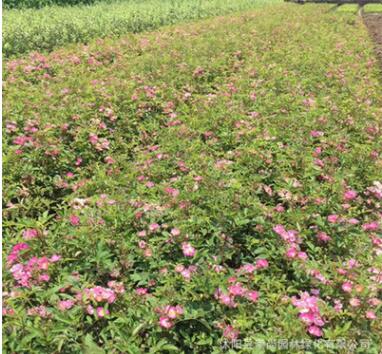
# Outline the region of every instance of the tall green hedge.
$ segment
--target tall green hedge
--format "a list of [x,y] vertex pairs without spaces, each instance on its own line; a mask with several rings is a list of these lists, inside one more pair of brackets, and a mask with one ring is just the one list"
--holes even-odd
[[97,1],[98,0],[3,0],[3,8],[7,9],[18,8],[40,8],[45,6],[54,5],[58,5],[63,6],[68,5],[87,4],[91,4]]

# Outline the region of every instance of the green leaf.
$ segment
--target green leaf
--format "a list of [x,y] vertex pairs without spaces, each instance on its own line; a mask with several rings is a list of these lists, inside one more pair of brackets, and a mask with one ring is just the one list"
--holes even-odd
[[88,334],[84,337],[83,346],[83,353],[86,354],[105,354],[105,351],[96,344],[93,340],[92,336],[89,334]]

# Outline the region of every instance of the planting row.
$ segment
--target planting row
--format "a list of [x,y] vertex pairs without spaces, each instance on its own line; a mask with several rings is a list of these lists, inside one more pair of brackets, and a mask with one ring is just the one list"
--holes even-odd
[[[7,9],[20,8],[41,8],[47,6],[56,5],[65,6],[69,6],[81,4],[92,4],[96,2],[96,0],[4,0],[2,4],[3,4],[3,8]],[[106,1],[108,0],[103,0]]]
[[[343,12],[356,13],[360,10],[360,8],[358,4],[347,4],[339,6],[337,11],[339,12]],[[368,4],[362,7],[364,13],[375,13],[382,12],[382,4]]]
[[31,51],[49,51],[56,47],[71,43],[87,43],[94,38],[102,38],[108,36],[119,36],[128,32],[139,32],[178,22],[215,16],[265,5],[279,0],[239,0],[235,1],[219,0],[181,0],[177,1],[169,0],[132,0],[130,1],[103,2],[88,6],[61,7],[57,6],[48,7],[41,9],[5,10],[3,14],[3,55],[6,57],[19,55]]

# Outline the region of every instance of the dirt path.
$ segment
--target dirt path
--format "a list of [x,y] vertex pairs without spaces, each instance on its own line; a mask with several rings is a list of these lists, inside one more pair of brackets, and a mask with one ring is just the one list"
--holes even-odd
[[378,59],[379,58],[381,66],[382,68],[382,14],[364,14],[363,18],[366,25],[372,38],[373,38],[375,44],[375,48]]

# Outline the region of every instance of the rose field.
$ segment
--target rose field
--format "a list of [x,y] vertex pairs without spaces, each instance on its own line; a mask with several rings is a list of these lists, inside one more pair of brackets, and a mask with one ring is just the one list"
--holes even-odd
[[276,2],[210,14],[207,19],[197,16],[161,23],[141,31],[70,42],[15,51],[9,47],[3,61],[3,353],[204,353],[381,353],[382,326],[382,74],[373,43],[361,16],[352,12],[331,11],[328,4],[285,4]]

